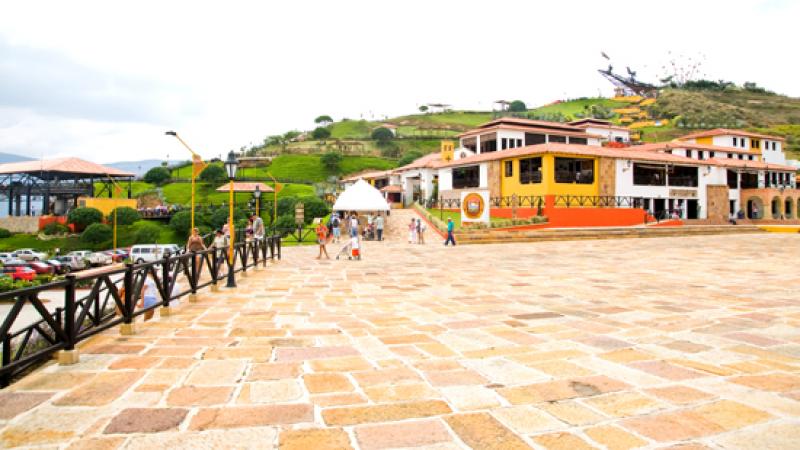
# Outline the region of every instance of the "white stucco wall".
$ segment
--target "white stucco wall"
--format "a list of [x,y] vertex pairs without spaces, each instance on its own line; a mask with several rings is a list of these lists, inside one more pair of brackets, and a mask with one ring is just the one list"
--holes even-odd
[[439,176],[439,191],[453,190],[452,183],[452,168],[443,168],[438,170]]
[[[725,184],[724,177],[722,182],[719,182],[719,174],[707,175],[705,165],[698,168],[698,187],[664,186],[644,186],[634,185],[633,178],[633,161],[630,167],[627,167],[627,160],[616,159],[616,195],[626,197],[637,197],[655,199],[663,199],[667,200],[671,198],[684,200],[684,202],[690,198],[684,196],[670,197],[670,190],[690,190],[696,192],[696,198],[700,207],[700,211],[699,218],[707,218],[707,208],[706,187],[709,184]],[[688,212],[684,204],[683,213],[684,217],[687,216]],[[653,208],[652,201],[649,207]]]
[[587,133],[599,135],[604,137],[604,140],[611,141],[616,141],[616,138],[619,137],[626,142],[630,140],[630,132],[621,130],[604,128],[600,127],[589,127],[585,129]]

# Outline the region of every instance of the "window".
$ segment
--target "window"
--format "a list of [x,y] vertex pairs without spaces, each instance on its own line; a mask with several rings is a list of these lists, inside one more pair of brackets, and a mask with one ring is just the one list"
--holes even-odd
[[520,167],[519,180],[521,184],[541,183],[542,179],[542,157],[536,157],[532,158],[520,159]]
[[688,150],[687,153],[687,157],[690,158],[694,158],[694,151],[692,150]]
[[777,177],[777,173],[773,172],[772,171],[771,176],[772,186],[776,186],[778,184]]
[[738,159],[742,160],[744,159],[744,155],[743,154],[739,154],[738,157]]
[[760,143],[759,141],[755,139],[751,139],[751,148],[760,148]]
[[751,189],[758,188],[758,173],[750,173],[744,172],[746,173],[741,173],[741,177],[740,186],[743,189]]
[[505,161],[504,165],[505,169],[505,177],[509,177],[513,176],[513,161]]
[[541,144],[546,142],[546,136],[543,134],[539,134],[525,133],[525,146],[532,145]]
[[520,138],[521,139],[516,139],[516,145],[517,147],[521,147],[522,145],[522,139]]
[[755,156],[754,158],[754,155],[749,155],[749,160],[752,160],[750,161],[754,160]]
[[475,165],[476,166],[470,166],[455,168],[453,170],[453,188],[456,189],[470,188],[479,187],[480,183],[480,171],[479,166]]
[[502,138],[501,141],[501,150],[504,150],[508,148],[508,142],[507,138]]
[[651,186],[666,186],[666,168],[663,166],[634,163],[633,175],[634,185]]
[[776,142],[772,142],[772,150],[777,150],[777,144]]
[[728,152],[727,156],[729,159],[733,158],[733,154],[729,153]]
[[[583,145],[588,145],[588,141],[587,138],[575,137],[571,137],[569,138],[569,142],[570,144]],[[617,142],[622,142],[621,138],[617,137]]]
[[732,170],[727,170],[727,186],[731,189],[738,189],[737,176],[737,172],[736,172]]
[[549,135],[548,138],[550,143],[566,143],[567,138],[564,136],[553,135]]
[[741,138],[740,141],[740,146],[743,148],[747,147],[746,146],[746,140],[745,138]]
[[710,152],[709,153],[709,158],[713,158],[715,157],[715,153],[716,152],[712,151]]
[[698,187],[698,167],[675,166],[671,166],[668,173],[669,184],[670,186],[691,187]]
[[555,181],[559,183],[593,184],[594,180],[594,160],[583,158],[557,158],[555,160]]
[[732,140],[733,138],[733,145],[734,147],[738,146],[738,142],[737,137],[733,137]]

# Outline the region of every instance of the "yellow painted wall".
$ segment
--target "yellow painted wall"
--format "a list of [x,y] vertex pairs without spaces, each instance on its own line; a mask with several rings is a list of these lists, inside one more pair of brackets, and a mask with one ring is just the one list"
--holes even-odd
[[135,209],[137,208],[137,199],[109,198],[98,198],[82,197],[78,199],[78,205],[82,207],[89,207],[97,209],[103,213],[103,215],[109,215],[116,207],[129,207]]
[[710,137],[704,137],[696,138],[695,140],[697,144],[706,145],[713,145],[713,137],[709,136]]
[[441,152],[441,157],[440,155],[442,161],[452,161],[454,157],[454,153],[455,145],[454,141],[448,140],[444,140],[440,142]]
[[[519,160],[528,157],[513,158],[502,160],[500,164],[501,180],[501,196],[509,196],[516,194],[520,196],[541,195],[566,195],[589,196],[597,196],[599,191],[598,182],[599,170],[597,158],[587,157],[584,158],[594,160],[594,180],[592,184],[561,183],[555,183],[555,157],[561,157],[572,158],[577,156],[562,154],[542,154],[542,183],[523,184],[519,183]],[[505,168],[506,161],[512,161],[513,167],[512,177],[506,177]]]

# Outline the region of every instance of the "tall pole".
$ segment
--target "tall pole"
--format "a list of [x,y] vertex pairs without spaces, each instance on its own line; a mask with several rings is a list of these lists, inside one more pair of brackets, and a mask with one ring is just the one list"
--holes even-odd
[[190,234],[192,233],[195,227],[195,191],[194,160],[191,165],[191,170],[190,174],[191,178],[191,193],[190,218],[191,216],[190,223],[191,223],[190,228]]
[[235,262],[234,253],[235,232],[233,219],[234,209],[233,203],[234,201],[234,183],[232,178],[229,185],[229,213],[228,224],[229,236],[228,263],[229,261],[227,281],[226,287],[231,288],[237,287],[236,286],[234,271]]
[[191,187],[191,197],[190,214],[191,218],[190,220],[191,226],[190,230],[194,230],[195,224],[195,164],[194,157],[199,157],[199,155],[192,150],[182,139],[175,131],[169,131],[165,134],[173,136],[193,155],[192,163],[190,167]]
[[113,248],[116,249],[117,247],[117,213],[118,207],[114,207],[113,226]]
[[276,179],[268,171],[267,175],[273,180],[273,191],[274,195],[273,208],[273,212],[272,223],[273,227],[275,226],[277,215],[277,200],[278,184]]

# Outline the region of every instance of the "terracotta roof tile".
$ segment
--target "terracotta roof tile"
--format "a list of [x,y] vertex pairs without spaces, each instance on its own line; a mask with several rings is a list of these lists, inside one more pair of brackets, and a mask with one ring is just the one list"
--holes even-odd
[[113,177],[133,177],[135,174],[127,172],[111,167],[105,166],[81,159],[72,157],[61,158],[0,164],[0,174],[24,173],[51,172],[70,173],[101,177],[107,175]]

